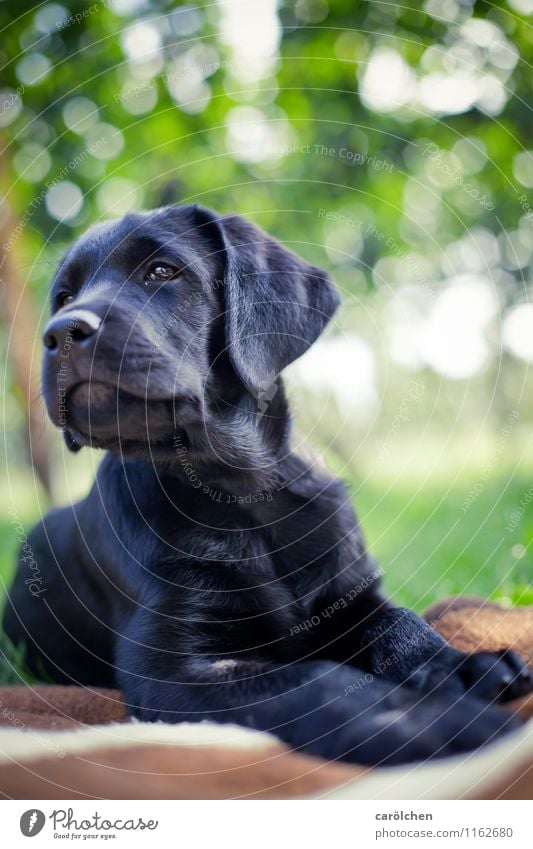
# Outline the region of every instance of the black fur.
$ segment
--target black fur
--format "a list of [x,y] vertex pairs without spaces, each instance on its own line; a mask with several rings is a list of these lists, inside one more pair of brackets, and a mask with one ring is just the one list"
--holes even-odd
[[[412,612],[393,608],[380,594],[380,573],[368,554],[343,484],[292,453],[290,413],[279,372],[312,344],[336,310],[339,298],[327,276],[242,219],[191,206],[165,208],[94,227],[72,247],[59,266],[52,288],[53,317],[45,334],[43,392],[51,419],[62,428],[71,451],[89,444],[107,451],[90,494],[79,503],[50,512],[29,536],[30,554],[23,552],[3,622],[13,642],[25,644],[29,666],[58,682],[121,686],[133,715],[145,720],[218,720],[274,732],[290,744],[313,754],[365,763],[397,763],[473,749],[519,723],[493,703],[531,690],[530,676],[514,653],[465,655],[453,649]],[[150,270],[159,265],[179,269],[173,279],[150,281]]]

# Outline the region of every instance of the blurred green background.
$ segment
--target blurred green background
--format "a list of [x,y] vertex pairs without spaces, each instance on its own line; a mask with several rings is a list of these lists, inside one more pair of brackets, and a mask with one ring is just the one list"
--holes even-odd
[[3,389],[2,424],[4,447],[0,476],[0,578],[6,586],[19,540],[14,518],[27,530],[51,502],[64,503],[85,493],[100,457],[95,453],[65,454],[58,434],[50,433],[38,395],[39,331],[47,315],[46,292],[55,264],[70,241],[95,221],[168,202],[193,202],[246,215],[308,259],[328,269],[343,293],[344,305],[325,338],[288,372],[298,432],[349,483],[369,545],[386,569],[385,585],[398,602],[420,609],[451,593],[481,594],[508,603],[532,603],[533,492],[531,470],[533,307],[530,301],[533,241],[531,121],[533,0],[494,3],[444,0],[397,4],[351,0],[221,0],[211,3],[117,0],[28,4],[0,1],[0,219]]

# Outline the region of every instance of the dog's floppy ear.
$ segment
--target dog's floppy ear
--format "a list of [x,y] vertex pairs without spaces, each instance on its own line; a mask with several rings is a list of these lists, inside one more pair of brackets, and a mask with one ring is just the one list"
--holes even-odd
[[206,210],[198,210],[199,214],[212,215],[211,223],[216,224],[225,255],[224,292],[226,344],[232,365],[245,386],[254,394],[271,384],[277,375],[290,363],[302,355],[319,336],[339,305],[340,298],[328,276],[324,271],[305,262],[255,226],[238,216],[218,217]]

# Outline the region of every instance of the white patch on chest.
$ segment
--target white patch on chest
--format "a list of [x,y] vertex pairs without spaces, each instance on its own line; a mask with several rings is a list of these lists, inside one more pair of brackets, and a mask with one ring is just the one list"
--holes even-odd
[[212,664],[212,669],[219,671],[227,671],[235,669],[239,666],[239,661],[232,659],[222,659],[217,661]]

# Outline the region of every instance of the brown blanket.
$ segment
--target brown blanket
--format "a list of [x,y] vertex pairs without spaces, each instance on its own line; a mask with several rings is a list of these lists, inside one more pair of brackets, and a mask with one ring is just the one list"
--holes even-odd
[[[270,736],[228,726],[146,724],[130,722],[118,691],[49,686],[0,687],[0,798],[32,799],[123,798],[299,798],[313,796],[338,798],[533,798],[533,723],[481,753],[422,766],[374,770],[337,763],[329,763],[291,751]],[[515,648],[533,665],[533,608],[504,609],[477,599],[462,598],[440,603],[425,614],[428,622],[454,645],[467,651]],[[533,717],[533,697],[508,706],[526,717]]]

